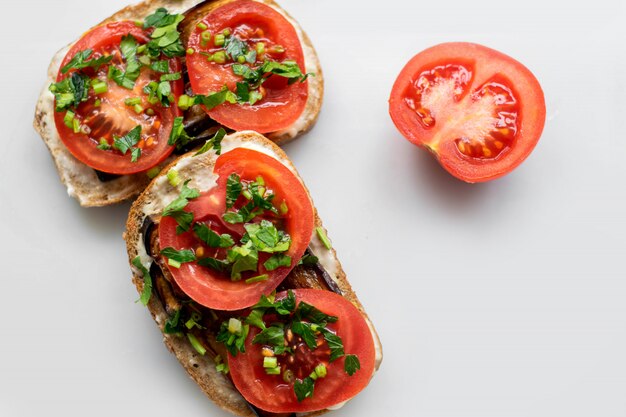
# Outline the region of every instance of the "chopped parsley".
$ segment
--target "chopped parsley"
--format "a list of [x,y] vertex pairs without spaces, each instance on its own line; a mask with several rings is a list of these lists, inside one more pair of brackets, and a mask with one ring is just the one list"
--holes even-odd
[[132,263],[135,267],[139,269],[142,274],[143,278],[143,289],[139,300],[143,306],[147,305],[151,297],[153,283],[149,271],[141,262],[140,256],[136,256],[132,261]]
[[196,256],[192,250],[185,249],[181,250],[177,250],[171,247],[166,247],[159,253],[169,259],[173,260],[179,263],[185,263],[192,262],[196,260]]
[[302,402],[304,399],[312,397],[314,392],[314,381],[311,377],[307,377],[302,380],[297,379],[294,383],[294,391],[296,395],[298,402]]
[[226,248],[234,245],[235,243],[230,234],[218,234],[212,230],[205,224],[201,223],[194,224],[194,231],[197,237],[205,243],[210,247],[215,248]]
[[223,127],[219,129],[212,138],[208,139],[205,143],[194,155],[195,156],[201,155],[211,149],[215,150],[216,155],[221,155],[221,140],[225,137],[226,133]]
[[176,229],[176,233],[179,234],[189,230],[194,218],[193,213],[185,211],[184,210],[190,200],[199,197],[200,193],[197,189],[190,189],[187,185],[191,179],[185,181],[178,197],[165,207],[162,213],[162,216],[167,217],[171,217],[175,219],[178,225]]
[[141,131],[142,129],[140,125],[138,125],[132,129],[125,135],[121,137],[114,136],[114,140],[113,147],[118,150],[125,155],[130,149],[131,153],[131,161],[136,162],[141,154],[141,149],[136,147],[141,137]]
[[153,14],[146,17],[144,21],[144,29],[155,28],[150,35],[151,39],[147,44],[146,51],[150,57],[157,58],[162,54],[170,58],[175,57],[180,57],[185,55],[185,50],[180,37],[180,33],[177,28],[179,23],[185,18],[182,14],[171,14],[164,8],[159,8]]
[[89,77],[79,72],[73,72],[70,76],[59,82],[50,85],[49,90],[54,94],[56,102],[55,107],[55,111],[61,111],[69,109],[71,107],[77,107],[81,102],[86,101],[88,97]]
[[69,63],[61,68],[61,73],[66,74],[69,70],[74,69],[81,69],[90,67],[96,70],[101,66],[108,63],[112,60],[113,56],[101,56],[98,58],[89,59],[93,52],[92,49],[85,49],[87,50],[80,51],[73,56]]
[[131,90],[135,87],[135,82],[140,75],[141,65],[136,55],[137,53],[138,45],[136,40],[131,34],[123,36],[120,44],[120,48],[122,55],[126,62],[126,66],[125,71],[113,65],[110,66],[108,72],[108,77],[124,88]]

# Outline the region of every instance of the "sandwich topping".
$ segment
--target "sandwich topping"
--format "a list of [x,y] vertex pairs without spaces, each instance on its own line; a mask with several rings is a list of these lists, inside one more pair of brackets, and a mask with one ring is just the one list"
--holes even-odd
[[170,14],[164,9],[159,9],[142,22],[122,21],[101,25],[89,31],[70,49],[62,62],[56,81],[48,87],[55,97],[55,122],[60,138],[71,153],[82,162],[99,171],[115,174],[129,174],[144,171],[158,164],[172,152],[173,146],[168,141],[175,119],[179,114],[179,110],[175,104],[183,90],[182,69],[179,57],[185,54],[177,27],[184,16]]
[[190,34],[187,44],[187,61],[190,83],[196,98],[182,98],[183,107],[201,102],[212,119],[234,130],[250,129],[263,133],[280,130],[293,124],[304,110],[308,96],[303,50],[297,33],[292,24],[281,14],[269,6],[257,1],[240,0],[228,3],[212,11],[201,20]]
[[287,168],[272,157],[250,149],[239,148],[221,155],[217,160],[214,170],[218,177],[217,185],[203,194],[183,183],[180,195],[163,210],[159,226],[160,254],[167,259],[167,267],[180,288],[193,300],[207,307],[223,310],[235,310],[248,307],[256,302],[261,294],[267,294],[276,288],[289,272],[302,258],[313,232],[313,209],[306,191],[296,176]]

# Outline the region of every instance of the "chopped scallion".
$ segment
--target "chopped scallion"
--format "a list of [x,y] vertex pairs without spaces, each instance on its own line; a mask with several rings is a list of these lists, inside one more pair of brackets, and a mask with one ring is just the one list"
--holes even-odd
[[225,51],[218,51],[213,54],[212,59],[215,62],[219,64],[224,64],[226,61],[226,56]]
[[157,176],[160,172],[161,168],[157,166],[150,169],[146,172],[146,174],[148,177],[148,178],[152,179]]
[[275,367],[277,368],[265,368],[266,374],[271,375],[280,375],[281,371],[281,368],[279,367]]
[[248,284],[265,281],[270,277],[266,274],[262,274],[254,277],[249,278],[245,280],[245,283]]
[[199,29],[205,31],[208,27],[205,23],[201,22],[200,22],[195,26]]
[[167,173],[167,178],[170,184],[174,187],[175,187],[180,184],[181,180],[179,176],[177,171],[173,169],[170,169]]
[[225,42],[225,38],[223,34],[216,34],[214,38],[214,42],[215,46],[223,46]]
[[263,367],[266,368],[276,368],[278,365],[277,359],[274,355],[274,357],[264,357],[263,360]]
[[108,91],[108,87],[105,81],[100,81],[95,83],[92,85],[95,94],[102,94],[107,92]]
[[187,333],[187,337],[193,348],[201,355],[205,355],[206,351],[206,350],[202,345],[198,339],[193,334],[189,333]]
[[228,324],[228,331],[233,334],[238,334],[241,332],[242,326],[242,322],[239,320],[235,318],[230,318]]
[[330,250],[332,247],[331,243],[326,234],[326,233],[322,227],[316,227],[316,231],[319,238],[325,247]]
[[181,264],[181,263],[172,259],[168,259],[168,265],[169,265],[175,268],[180,268]]

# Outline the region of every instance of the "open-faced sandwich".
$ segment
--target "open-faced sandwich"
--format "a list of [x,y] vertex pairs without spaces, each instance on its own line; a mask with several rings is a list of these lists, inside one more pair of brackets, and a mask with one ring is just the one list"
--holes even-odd
[[165,343],[204,392],[222,408],[240,416],[315,415],[339,407],[357,394],[367,385],[382,360],[381,346],[373,326],[348,282],[304,185],[291,162],[277,145],[255,132],[244,131],[231,134],[199,152],[190,152],[170,164],[143,191],[131,208],[125,238],[135,286],[163,334]]
[[323,81],[317,56],[306,34],[293,19],[272,0],[173,1],[148,0],[123,9],[88,31],[77,41],[59,51],[50,64],[47,83],[37,102],[34,125],[52,154],[61,178],[69,193],[84,206],[98,206],[112,204],[137,195],[173,156],[190,150],[228,131],[251,129],[263,133],[278,144],[287,141],[310,129],[317,118],[322,101]]

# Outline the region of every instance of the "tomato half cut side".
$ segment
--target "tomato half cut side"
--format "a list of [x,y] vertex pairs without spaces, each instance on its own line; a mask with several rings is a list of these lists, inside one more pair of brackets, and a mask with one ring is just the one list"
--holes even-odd
[[[160,163],[173,151],[174,147],[167,144],[174,119],[180,113],[175,103],[183,88],[182,79],[169,82],[175,102],[167,108],[159,102],[150,101],[149,97],[143,90],[146,85],[154,81],[158,82],[162,74],[142,65],[139,74],[131,90],[119,85],[108,76],[108,70],[112,66],[124,71],[126,67],[120,46],[123,37],[131,35],[139,46],[149,41],[147,33],[132,21],[120,21],[99,26],[86,33],[68,52],[61,64],[61,68],[68,64],[76,54],[89,49],[93,50],[90,58],[98,58],[104,56],[113,56],[111,62],[98,68],[86,68],[79,70],[90,79],[88,99],[71,110],[72,117],[80,128],[76,128],[67,123],[68,112],[55,111],[55,124],[61,140],[73,156],[85,164],[99,171],[121,175],[142,172]],[[135,144],[141,153],[134,162],[130,150],[123,153],[114,146],[116,138],[123,137],[138,126],[141,128],[140,140]],[[170,58],[168,61],[169,73],[180,72],[182,67],[178,58]],[[64,74],[60,70],[57,77],[57,83],[71,76],[77,71],[73,69]],[[93,86],[94,81],[106,85],[103,92],[96,92]]]
[[546,113],[544,94],[535,76],[524,66],[512,58],[492,49],[472,43],[445,43],[427,49],[414,56],[405,66],[394,83],[389,100],[389,110],[391,118],[398,129],[408,140],[431,151],[447,171],[456,177],[467,182],[482,182],[500,177],[510,172],[525,160],[537,144],[544,126]]
[[[280,62],[295,62],[305,74],[304,55],[298,34],[292,24],[280,13],[271,7],[258,1],[241,0],[230,2],[208,13],[189,36],[187,47],[195,52],[187,57],[188,72],[192,89],[195,94],[207,95],[219,91],[226,85],[230,91],[236,91],[238,82],[243,82],[242,76],[234,74],[234,65],[242,65],[252,68],[257,68],[265,61]],[[272,75],[258,88],[262,98],[253,104],[223,103],[208,111],[209,117],[234,130],[254,130],[261,133],[273,132],[289,127],[299,118],[305,108],[308,97],[308,85],[307,81],[288,83],[286,78]],[[248,61],[243,60],[237,61],[229,58],[230,49],[224,46],[222,35],[224,31],[242,47],[255,55]]]
[[[263,353],[264,345],[252,343],[253,338],[259,333],[259,329],[251,326],[245,345],[245,353],[239,353],[235,356],[229,354],[228,361],[231,376],[236,387],[246,400],[262,410],[277,413],[296,413],[320,410],[339,404],[354,397],[369,383],[375,368],[375,346],[369,326],[357,308],[347,300],[339,295],[328,291],[309,289],[293,290],[297,303],[304,301],[326,314],[338,317],[337,321],[326,326],[343,340],[345,354],[356,354],[360,363],[360,369],[350,376],[344,369],[345,358],[341,357],[332,362],[329,361],[329,349],[325,342],[321,342],[318,348],[312,351],[308,349],[301,339],[296,337],[289,344],[294,353],[279,357],[278,361],[283,375],[268,375],[263,366]],[[320,363],[324,364],[327,372],[325,377],[315,380],[313,395],[299,402],[294,392],[293,382],[285,382],[284,373],[289,370],[296,379],[303,379],[311,373],[315,366]],[[283,299],[288,294],[284,292],[277,294],[276,299]]]
[[[177,234],[177,221],[171,217],[163,217],[159,226],[160,246],[162,250],[169,247],[179,250],[193,250],[199,261],[184,263],[178,267],[167,266],[178,286],[193,300],[207,307],[220,310],[236,310],[248,307],[258,301],[261,294],[267,294],[274,290],[300,260],[309,244],[313,232],[314,212],[308,193],[300,181],[289,169],[276,159],[257,151],[241,148],[237,148],[223,154],[217,159],[214,171],[218,176],[217,185],[189,203],[184,210],[194,214],[193,224],[189,231]],[[246,245],[244,236],[248,227],[257,227],[264,224],[272,226],[265,232],[284,233],[290,237],[288,249],[279,253],[290,258],[289,262],[276,269],[269,269],[264,263],[276,253],[268,253],[258,250],[258,262],[236,279],[226,271],[199,264],[202,258],[210,257],[226,262],[230,252]],[[226,211],[226,195],[228,180],[233,174],[237,174],[244,186],[262,178],[265,195],[273,195],[272,204],[281,210],[265,211],[245,223],[228,223],[223,217]],[[232,237],[234,245],[218,248],[206,246],[194,229],[198,225],[205,226],[219,235],[227,234]],[[251,201],[241,194],[230,211],[238,210]],[[263,279],[255,282],[260,275]]]

